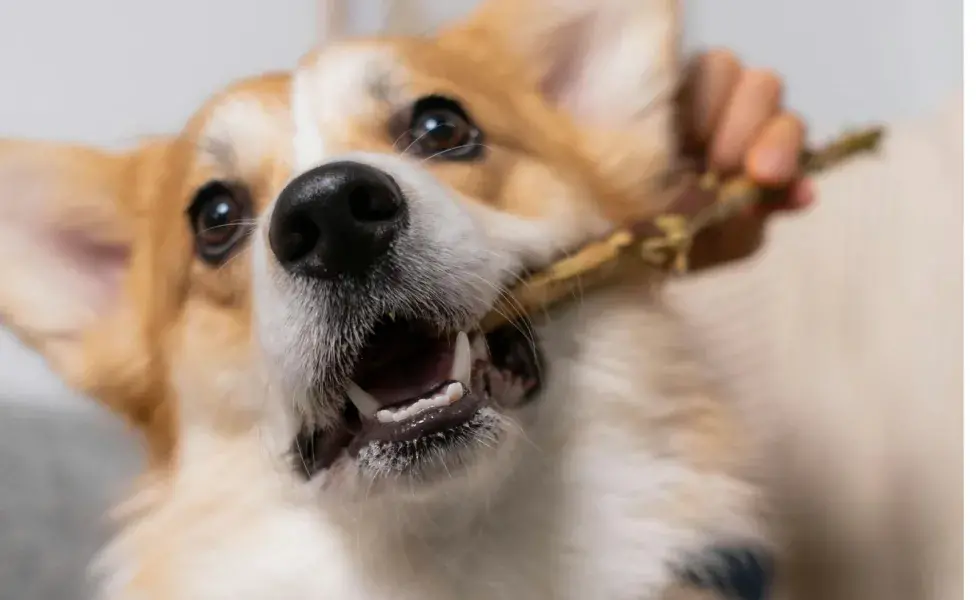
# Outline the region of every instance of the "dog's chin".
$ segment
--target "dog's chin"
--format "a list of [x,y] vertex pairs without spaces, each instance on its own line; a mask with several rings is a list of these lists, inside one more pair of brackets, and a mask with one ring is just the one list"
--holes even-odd
[[296,469],[310,479],[322,479],[328,486],[366,486],[371,494],[406,487],[415,498],[433,490],[437,484],[482,478],[504,465],[517,436],[517,411],[537,395],[543,383],[543,370],[528,323],[513,324],[486,334],[470,331],[441,331],[423,320],[382,318],[358,355],[355,369],[341,398],[341,417],[325,427],[303,431],[296,442]]

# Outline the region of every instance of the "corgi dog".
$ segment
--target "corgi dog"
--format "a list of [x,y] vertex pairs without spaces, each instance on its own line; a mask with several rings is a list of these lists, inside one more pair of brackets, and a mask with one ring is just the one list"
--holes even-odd
[[488,0],[471,17],[430,36],[342,40],[310,53],[294,71],[240,81],[215,96],[173,137],[151,139],[126,152],[13,140],[0,143],[0,317],[71,384],[104,404],[142,431],[150,454],[146,473],[120,511],[121,531],[99,562],[106,599],[346,599],[350,600],[760,598],[775,549],[758,488],[744,475],[748,441],[733,409],[709,383],[654,277],[583,296],[570,306],[484,334],[478,324],[514,281],[664,202],[661,185],[675,155],[673,100],[680,72],[678,0]]

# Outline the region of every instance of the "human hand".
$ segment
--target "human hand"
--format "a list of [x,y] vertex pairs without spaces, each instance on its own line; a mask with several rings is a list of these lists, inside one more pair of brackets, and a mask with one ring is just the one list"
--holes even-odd
[[799,165],[805,142],[805,126],[802,119],[782,106],[782,78],[769,71],[744,67],[733,53],[716,49],[700,55],[691,62],[679,100],[679,108],[684,154],[704,167],[724,176],[745,175],[764,187],[785,189],[784,201],[771,205],[766,205],[721,225],[701,232],[692,250],[691,267],[698,269],[739,259],[749,255],[760,245],[767,217],[778,212],[794,212],[810,206],[814,201],[813,185],[801,176]]

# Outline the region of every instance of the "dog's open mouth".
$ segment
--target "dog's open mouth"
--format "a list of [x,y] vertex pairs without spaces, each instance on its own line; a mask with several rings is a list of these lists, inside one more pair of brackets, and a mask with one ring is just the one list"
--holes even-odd
[[532,342],[532,332],[527,322],[502,327],[488,334],[462,331],[447,334],[436,331],[424,321],[389,317],[379,321],[362,352],[346,392],[347,399],[340,427],[301,436],[299,442],[302,466],[310,474],[329,467],[345,451],[353,457],[371,444],[414,442],[433,436],[441,438],[471,421],[486,406],[504,409],[517,406],[531,397],[540,387],[542,370]]

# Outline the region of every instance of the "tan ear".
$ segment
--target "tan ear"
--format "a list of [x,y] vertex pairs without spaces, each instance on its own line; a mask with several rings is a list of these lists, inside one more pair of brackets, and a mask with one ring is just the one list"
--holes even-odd
[[0,316],[28,342],[60,363],[84,330],[110,309],[116,298],[129,253],[131,231],[120,207],[121,185],[125,174],[126,158],[79,147],[62,147],[41,143],[2,141],[0,147]]
[[149,355],[142,343],[136,303],[127,299],[126,288],[139,212],[137,186],[139,168],[161,143],[149,144],[130,152],[115,154],[89,148],[38,142],[0,141],[0,322],[41,353],[70,386],[91,395],[144,429],[153,426],[159,406],[134,388],[146,385]]
[[492,55],[487,60],[514,60],[522,63],[539,92],[552,104],[567,112],[587,133],[588,149],[603,168],[647,170],[651,162],[670,159],[674,148],[674,99],[680,79],[682,11],[681,0],[486,0],[470,19],[446,31],[445,36],[474,52],[479,46]]

